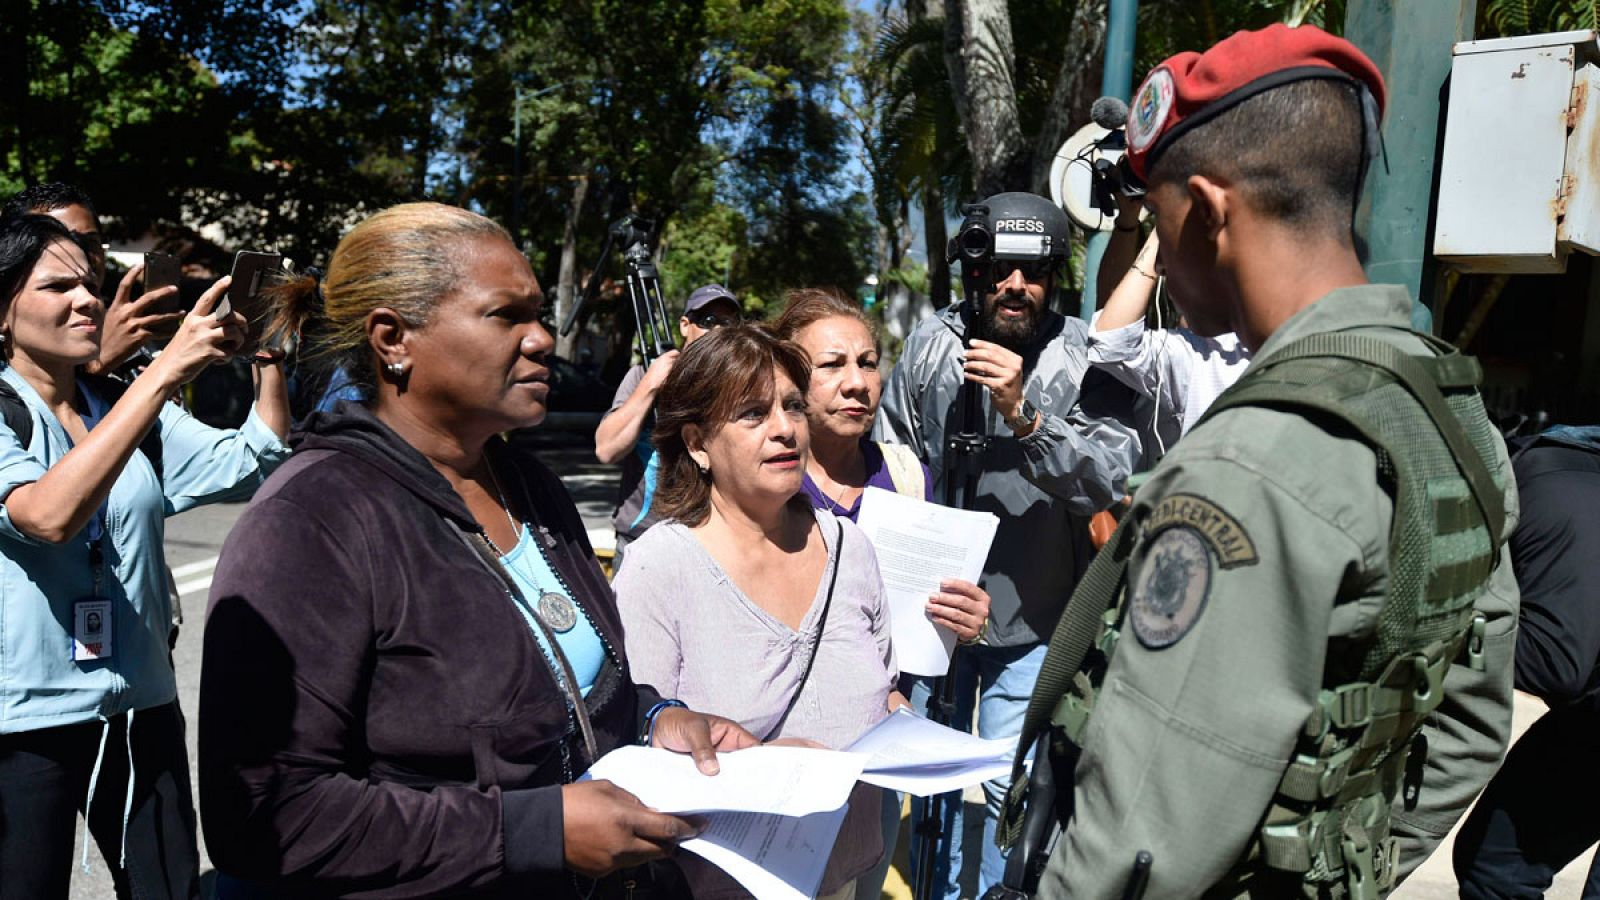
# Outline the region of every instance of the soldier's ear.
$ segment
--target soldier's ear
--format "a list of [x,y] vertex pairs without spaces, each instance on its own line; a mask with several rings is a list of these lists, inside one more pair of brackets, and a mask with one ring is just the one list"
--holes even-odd
[[1191,201],[1191,214],[1198,215],[1204,224],[1207,237],[1214,242],[1220,233],[1228,224],[1231,211],[1231,194],[1226,185],[1199,174],[1190,176],[1185,185]]

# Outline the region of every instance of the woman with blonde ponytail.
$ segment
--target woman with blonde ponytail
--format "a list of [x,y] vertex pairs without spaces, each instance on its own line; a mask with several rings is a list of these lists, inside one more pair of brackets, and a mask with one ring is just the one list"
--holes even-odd
[[652,811],[607,781],[576,781],[603,753],[638,740],[694,755],[702,772],[717,772],[716,752],[751,745],[756,739],[728,720],[696,713],[631,682],[617,610],[573,502],[552,472],[498,435],[538,424],[545,416],[552,337],[543,326],[544,297],[527,261],[499,226],[467,210],[420,202],[387,209],[360,223],[340,242],[320,283],[302,279],[276,292],[280,326],[322,336],[301,351],[370,388],[369,399],[311,415],[295,438],[296,455],[269,482],[229,536],[211,589],[201,694],[201,808],[210,854],[220,870],[218,897],[619,896],[624,889],[665,898],[682,889],[676,869],[656,862],[701,825]]

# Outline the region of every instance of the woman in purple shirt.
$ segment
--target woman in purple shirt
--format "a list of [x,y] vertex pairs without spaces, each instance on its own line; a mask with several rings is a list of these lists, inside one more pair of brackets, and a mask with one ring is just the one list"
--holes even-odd
[[[806,398],[811,447],[801,490],[813,506],[856,521],[865,489],[872,486],[932,501],[932,479],[925,465],[907,446],[874,442],[869,437],[881,398],[880,353],[874,327],[857,305],[832,292],[816,289],[790,291],[785,309],[772,326],[779,338],[797,343],[809,356],[812,367]],[[951,630],[963,644],[980,640],[989,610],[989,595],[978,586],[966,581],[946,580],[940,592],[930,596],[927,611],[934,622]]]
[[[905,445],[877,443],[869,438],[881,397],[880,355],[878,337],[872,324],[855,304],[830,291],[803,288],[789,293],[785,309],[773,326],[779,336],[804,348],[812,365],[806,397],[811,449],[801,491],[814,507],[854,521],[858,518],[865,488],[871,486],[932,501],[932,479],[925,464]],[[989,596],[978,585],[950,578],[929,599],[926,610],[932,621],[951,630],[963,645],[980,641],[989,611]],[[877,896],[884,881],[898,831],[901,805],[898,796],[886,791],[882,825],[886,852],[878,867],[857,882],[858,896]],[[905,675],[901,681],[902,694],[910,697],[911,681],[923,676]]]

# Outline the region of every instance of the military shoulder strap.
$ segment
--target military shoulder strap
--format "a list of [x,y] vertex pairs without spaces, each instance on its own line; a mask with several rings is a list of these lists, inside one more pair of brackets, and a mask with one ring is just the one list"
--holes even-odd
[[[1445,353],[1432,359],[1414,357],[1381,340],[1366,336],[1338,332],[1315,334],[1295,341],[1253,366],[1249,379],[1241,379],[1210,406],[1195,427],[1226,409],[1245,405],[1314,404],[1314,396],[1285,396],[1281,385],[1259,378],[1259,373],[1291,362],[1314,358],[1341,358],[1379,369],[1400,384],[1417,400],[1449,447],[1491,534],[1493,547],[1501,546],[1505,516],[1503,498],[1486,466],[1440,390],[1475,387],[1482,378],[1478,362],[1428,335],[1414,333]],[[1371,443],[1382,445],[1379,435],[1369,433],[1362,423],[1353,422]]]
[[1082,668],[1101,628],[1105,614],[1118,595],[1124,582],[1134,542],[1129,535],[1137,531],[1134,515],[1128,515],[1091,563],[1066,606],[1051,637],[1024,718],[1013,766],[1011,786],[1006,797],[997,841],[1008,848],[1018,836],[1022,823],[1023,801],[1028,782],[1024,774],[1027,753],[1050,722],[1056,706]]

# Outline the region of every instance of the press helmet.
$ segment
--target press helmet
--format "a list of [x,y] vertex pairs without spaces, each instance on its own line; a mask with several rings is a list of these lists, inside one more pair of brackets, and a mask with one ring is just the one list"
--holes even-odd
[[993,257],[1001,259],[1030,259],[1049,258],[1056,261],[1066,260],[1069,255],[1070,226],[1066,215],[1058,206],[1042,196],[1025,192],[1006,192],[994,195],[982,202],[989,210],[989,226],[993,239]]

